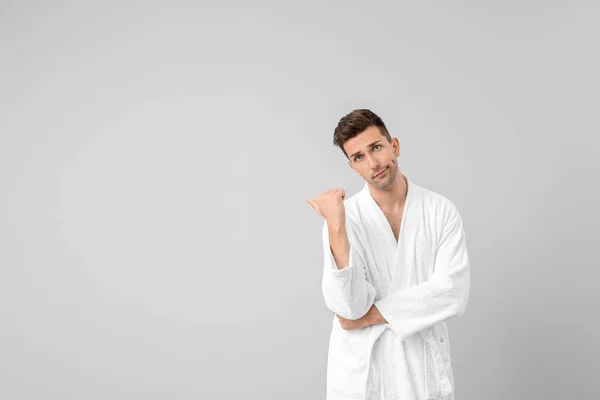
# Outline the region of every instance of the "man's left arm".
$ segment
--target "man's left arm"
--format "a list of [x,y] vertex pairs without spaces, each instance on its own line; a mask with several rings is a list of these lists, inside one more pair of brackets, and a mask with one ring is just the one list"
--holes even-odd
[[388,323],[394,332],[402,339],[437,323],[455,316],[463,315],[467,306],[470,290],[470,266],[462,220],[457,208],[451,205],[448,219],[444,226],[440,243],[435,255],[434,272],[429,280],[420,284],[402,289],[389,295],[385,298],[374,302],[373,307],[365,317],[364,323]]
[[347,319],[337,315],[340,322],[341,327],[346,330],[359,329],[368,326],[381,323],[388,323],[379,311],[374,304],[373,304],[364,316],[358,319],[354,320]]

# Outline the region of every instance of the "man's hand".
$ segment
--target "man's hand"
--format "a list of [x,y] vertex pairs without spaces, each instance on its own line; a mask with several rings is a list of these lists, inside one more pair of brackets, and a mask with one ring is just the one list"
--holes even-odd
[[319,214],[325,218],[329,226],[345,226],[346,221],[344,201],[345,197],[345,189],[334,189],[332,190],[327,190],[317,196],[316,200],[310,199],[310,198],[305,201]]
[[346,319],[338,315],[337,316],[340,322],[342,328],[346,330],[357,329],[363,328],[372,325],[380,323],[387,323],[387,321],[381,314],[377,308],[373,305],[366,314],[362,317],[356,320],[352,320]]

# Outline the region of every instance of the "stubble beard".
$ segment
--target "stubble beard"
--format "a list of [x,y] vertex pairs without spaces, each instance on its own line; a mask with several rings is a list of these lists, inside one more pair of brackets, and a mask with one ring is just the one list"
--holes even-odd
[[388,170],[386,172],[386,177],[382,180],[375,178],[371,181],[373,186],[378,190],[386,190],[392,188],[397,178],[398,173],[398,169],[396,165],[392,164],[393,165],[388,166]]

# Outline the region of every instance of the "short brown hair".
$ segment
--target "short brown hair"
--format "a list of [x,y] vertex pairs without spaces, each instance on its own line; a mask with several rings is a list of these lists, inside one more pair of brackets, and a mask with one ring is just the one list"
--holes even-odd
[[333,144],[341,149],[345,156],[349,158],[343,146],[345,142],[361,133],[371,126],[377,126],[383,136],[385,136],[390,143],[392,141],[391,137],[382,119],[378,115],[367,109],[357,109],[342,117],[334,131],[334,135]]

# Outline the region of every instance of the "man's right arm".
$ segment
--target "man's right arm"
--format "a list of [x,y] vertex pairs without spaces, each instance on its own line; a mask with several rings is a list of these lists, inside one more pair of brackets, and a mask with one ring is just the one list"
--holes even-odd
[[350,244],[348,238],[345,224],[342,225],[328,226],[328,231],[329,243],[337,268],[342,269],[348,267],[349,260]]
[[347,224],[329,226],[325,220],[322,233],[324,256],[324,266],[322,282],[322,290],[327,307],[341,317],[352,320],[361,319],[369,310],[374,302],[376,291],[374,287],[366,278],[366,265],[361,255],[360,243],[352,233],[352,226]]

